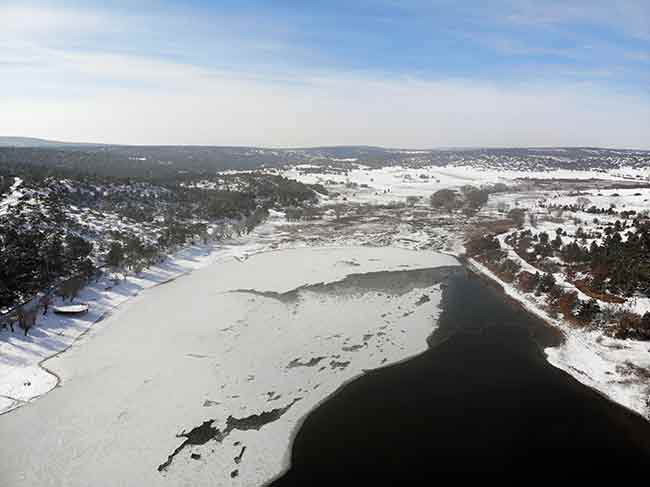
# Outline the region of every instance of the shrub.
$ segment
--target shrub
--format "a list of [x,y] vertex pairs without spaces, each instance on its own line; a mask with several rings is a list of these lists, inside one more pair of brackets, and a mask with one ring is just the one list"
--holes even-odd
[[73,277],[63,282],[59,287],[59,294],[64,300],[68,298],[72,301],[78,294],[85,284],[83,279],[79,277]]
[[519,271],[521,267],[519,263],[511,259],[505,258],[501,263],[498,268],[499,273],[502,278],[508,282],[512,282]]
[[18,312],[18,321],[20,328],[24,331],[24,335],[27,336],[29,330],[35,326],[37,313],[37,309],[25,309],[21,308]]
[[478,209],[487,203],[489,196],[489,192],[483,189],[479,189],[472,186],[464,186],[462,190],[468,206],[472,208]]
[[591,299],[587,301],[580,301],[578,304],[578,309],[577,316],[582,320],[586,322],[591,322],[600,312],[600,307],[597,300]]
[[569,318],[573,316],[573,311],[577,301],[577,292],[564,292],[559,296],[558,301],[558,306],[565,317]]
[[615,325],[608,329],[608,333],[616,338],[625,339],[650,340],[650,313],[646,312],[642,317],[629,311],[625,311],[619,314],[617,322]]
[[508,218],[513,221],[514,224],[519,228],[523,227],[525,220],[526,210],[519,208],[512,208],[508,213]]
[[539,290],[543,292],[549,292],[555,287],[556,281],[554,277],[551,273],[546,273],[539,279]]
[[407,206],[412,207],[419,201],[420,197],[416,196],[407,196],[406,198],[406,202]]
[[537,287],[539,278],[539,274],[533,274],[527,271],[523,271],[518,275],[519,287],[525,292],[531,292]]
[[432,207],[437,208],[444,208],[448,210],[451,210],[459,206],[459,200],[457,195],[455,191],[448,189],[442,189],[437,191],[430,196],[430,203]]
[[302,208],[296,207],[290,207],[285,210],[286,219],[290,221],[293,221],[302,219],[304,212]]
[[482,236],[475,237],[469,240],[466,244],[466,252],[468,256],[473,256],[492,250],[500,250],[500,244],[498,240],[494,237],[490,235],[480,235]]

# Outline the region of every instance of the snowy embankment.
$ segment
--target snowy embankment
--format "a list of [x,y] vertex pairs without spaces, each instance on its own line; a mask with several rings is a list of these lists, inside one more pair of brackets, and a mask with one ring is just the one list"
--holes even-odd
[[[526,293],[504,281],[477,262],[472,260],[472,265],[479,271],[501,284],[507,294],[516,299],[533,312],[563,331],[566,338],[563,346],[545,349],[549,362],[570,374],[583,383],[603,393],[613,400],[637,412],[650,420],[650,343],[645,341],[612,338],[601,329],[593,327],[580,327],[560,318],[553,318],[545,311],[548,307],[545,294],[537,296],[532,292]],[[639,213],[650,210],[650,190],[646,188],[604,190],[586,188],[578,193],[566,191],[546,191],[502,194],[490,199],[489,208],[503,203],[525,209],[537,217],[534,227],[530,224],[524,228],[537,235],[543,232],[553,236],[558,228],[563,228],[562,243],[567,244],[577,240],[576,235],[581,227],[587,232],[596,231],[603,232],[603,228],[621,218],[619,214],[592,214],[582,211],[560,213],[561,218],[540,204],[575,205],[578,197],[588,198],[588,206],[607,209],[613,206],[621,210],[634,210]],[[596,299],[600,308],[611,313],[627,310],[643,315],[649,308],[650,298],[635,295],[621,304]],[[545,272],[523,259],[506,240],[508,233],[497,235],[502,250],[506,252],[508,258],[520,265],[521,269],[532,274]],[[552,273],[556,284],[566,293],[575,293],[579,300],[585,302],[593,299],[573,284],[562,271]],[[602,244],[602,238],[582,238],[583,244],[587,249],[592,242]],[[623,229],[620,233],[622,240],[626,238],[627,229]]]
[[58,377],[41,366],[41,362],[65,350],[92,326],[107,316],[111,311],[143,290],[170,280],[207,264],[213,259],[212,246],[192,246],[181,251],[169,258],[163,263],[145,271],[136,276],[132,275],[123,280],[114,281],[106,277],[90,284],[84,288],[74,302],[89,304],[89,312],[78,316],[58,315],[52,311],[52,307],[63,304],[60,298],[55,299],[47,314],[38,316],[36,325],[26,337],[18,326],[14,325],[15,333],[7,329],[0,332],[0,413],[13,409],[42,395],[54,388],[58,383]]
[[76,316],[54,314],[52,307],[63,304],[60,297],[54,300],[47,314],[38,316],[36,326],[25,336],[16,323],[12,333],[9,328],[0,331],[0,414],[25,404],[41,396],[57,386],[59,378],[41,365],[43,361],[66,350],[81,336],[118,307],[147,289],[169,281],[187,273],[201,268],[219,259],[242,258],[273,247],[273,240],[268,236],[276,234],[275,228],[284,221],[282,213],[272,212],[269,220],[244,237],[224,242],[189,246],[170,256],[162,263],[135,275],[129,275],[124,279],[113,280],[106,276],[86,286],[75,299],[74,303],[88,303],[89,313]]
[[[582,383],[599,391],[611,399],[650,419],[650,377],[638,373],[644,369],[650,372],[650,343],[636,340],[622,340],[609,337],[599,330],[591,330],[579,329],[563,320],[554,318],[545,311],[544,297],[539,297],[531,293],[526,293],[518,289],[513,285],[504,281],[480,263],[473,259],[468,259],[471,268],[495,281],[502,286],[506,294],[520,303],[529,311],[562,331],[565,339],[561,346],[545,348],[548,361],[554,366],[563,370]],[[561,285],[574,287],[564,281]]]
[[301,248],[258,253],[245,260],[227,258],[165,285],[146,290],[128,306],[123,306],[66,352],[46,361],[44,365],[61,376],[64,385],[30,405],[0,417],[0,435],[13,446],[0,452],[4,481],[32,485],[261,485],[288,467],[292,437],[306,415],[341,386],[368,370],[404,360],[426,350],[426,340],[436,327],[441,296],[440,283],[451,266],[459,266],[454,258],[432,252],[387,248]]

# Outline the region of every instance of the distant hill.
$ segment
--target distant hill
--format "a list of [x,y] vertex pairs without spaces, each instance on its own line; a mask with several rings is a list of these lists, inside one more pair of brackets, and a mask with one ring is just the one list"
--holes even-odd
[[54,141],[31,137],[0,136],[0,147],[15,147],[38,148],[48,148],[71,147],[80,147],[97,146],[101,144],[72,143],[68,142]]
[[482,169],[532,171],[550,171],[560,169],[607,170],[623,167],[642,168],[650,166],[650,151],[605,149],[584,147],[508,148],[405,149],[364,146],[343,146],[300,148],[277,148],[175,145],[141,146],[71,143],[24,137],[0,137],[0,171],[16,174],[29,167],[54,174],[85,174],[115,177],[137,177],[162,180],[192,174],[209,174],[228,169],[254,169],[262,167],[279,167],[302,164],[322,166],[335,166],[342,171],[360,164],[371,167],[402,165],[414,167],[435,166],[469,166]]

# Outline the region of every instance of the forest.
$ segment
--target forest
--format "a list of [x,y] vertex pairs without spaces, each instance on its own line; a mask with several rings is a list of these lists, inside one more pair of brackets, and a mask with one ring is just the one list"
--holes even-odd
[[[18,173],[0,165],[0,280],[0,311],[6,311],[43,293],[75,294],[75,286],[79,287],[98,272],[108,270],[137,272],[157,262],[174,249],[189,243],[222,239],[248,232],[264,220],[269,210],[313,205],[325,188],[312,187],[280,176],[258,172],[214,175],[211,179],[218,182],[218,187],[208,188],[192,186],[186,174],[153,183],[148,178],[77,174],[69,169],[61,170],[31,165]],[[17,180],[20,184],[12,196],[9,191]]]
[[[530,228],[513,231],[506,236],[505,241],[522,260],[540,270],[534,273],[522,269],[522,265],[506,254],[497,238],[492,234],[477,235],[466,244],[468,255],[480,260],[506,282],[516,282],[518,288],[524,292],[547,296],[547,302],[554,313],[561,313],[567,321],[578,326],[602,326],[614,337],[650,340],[650,312],[639,314],[615,306],[610,308],[604,304],[620,305],[637,296],[645,297],[650,296],[650,218],[629,211],[617,213],[624,218],[602,226],[602,230],[584,230],[581,226],[571,236],[559,226],[551,236],[546,232],[532,232]],[[555,275],[561,275],[588,299],[579,298],[578,293],[556,283]],[[521,216],[521,210],[517,209],[510,214],[511,224],[515,224]]]

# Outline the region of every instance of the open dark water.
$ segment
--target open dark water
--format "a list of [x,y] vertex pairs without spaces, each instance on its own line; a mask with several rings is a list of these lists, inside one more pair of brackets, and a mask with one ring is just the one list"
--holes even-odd
[[310,414],[301,427],[293,444],[291,469],[271,485],[277,486],[344,485],[405,485],[412,474],[417,473],[432,482],[441,480],[440,473],[454,472],[499,474],[499,478],[544,472],[555,475],[570,471],[610,472],[650,471],[650,423],[581,384],[545,361],[542,348],[560,339],[556,332],[505,300],[498,291],[480,279],[459,271],[450,278],[444,296],[440,327],[429,340],[430,350],[412,360],[368,373],[352,382]]

